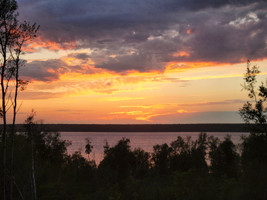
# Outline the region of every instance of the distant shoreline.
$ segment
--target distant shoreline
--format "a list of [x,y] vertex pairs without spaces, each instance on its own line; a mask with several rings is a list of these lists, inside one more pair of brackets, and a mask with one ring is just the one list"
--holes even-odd
[[[46,127],[46,129],[54,131],[63,132],[249,132],[249,128],[247,124],[43,124],[42,126]],[[24,124],[18,124],[18,130],[23,130]]]

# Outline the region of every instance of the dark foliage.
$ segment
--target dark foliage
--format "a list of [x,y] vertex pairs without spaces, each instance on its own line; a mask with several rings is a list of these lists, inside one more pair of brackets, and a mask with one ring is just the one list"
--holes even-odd
[[[37,191],[37,198],[43,200],[54,199],[59,200],[68,199],[72,200],[79,199],[142,199],[146,200],[159,199],[208,199],[241,199],[264,199],[266,194],[267,172],[267,159],[266,155],[267,137],[263,134],[251,135],[243,139],[240,155],[237,148],[228,135],[222,142],[217,138],[209,137],[204,133],[199,134],[199,137],[195,140],[179,137],[169,145],[168,144],[156,145],[152,154],[140,149],[131,149],[129,139],[122,138],[116,145],[111,147],[107,143],[104,148],[104,158],[97,168],[93,160],[86,159],[79,151],[71,155],[65,153],[69,142],[62,140],[59,133],[47,131],[45,127],[36,129],[35,124],[31,124],[31,130],[33,134],[35,143],[35,168]],[[30,174],[31,145],[29,136],[26,132],[15,136],[16,151],[15,174],[17,188],[14,194],[14,199],[20,199],[19,190],[23,195],[25,199],[31,199],[31,182],[29,178]]]
[[236,146],[231,140],[230,136],[227,136],[223,142],[221,142],[215,138],[211,138],[210,145],[210,150],[209,154],[210,158],[211,166],[210,168],[212,173],[218,176],[236,177],[239,175],[240,171],[239,161],[240,159],[238,154],[236,151]]

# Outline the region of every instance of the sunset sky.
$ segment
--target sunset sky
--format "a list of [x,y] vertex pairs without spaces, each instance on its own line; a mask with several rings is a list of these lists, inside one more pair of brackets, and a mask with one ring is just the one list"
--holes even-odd
[[142,123],[232,123],[241,122],[238,110],[248,98],[246,91],[241,91],[247,58],[258,65],[262,73],[259,77],[259,81],[265,81],[267,74],[267,5],[266,0],[89,0],[18,0],[20,19],[35,22],[40,25],[39,37],[25,47],[27,64],[21,70],[21,76],[30,83],[25,91],[18,95],[22,104],[19,115],[19,123],[23,121],[33,108],[37,113],[37,119],[43,119],[45,123]]

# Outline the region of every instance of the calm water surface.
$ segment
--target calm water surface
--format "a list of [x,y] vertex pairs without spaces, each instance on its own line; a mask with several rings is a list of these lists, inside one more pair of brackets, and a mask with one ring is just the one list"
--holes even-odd
[[[132,149],[137,148],[141,148],[148,152],[153,152],[153,146],[157,144],[161,144],[165,143],[169,144],[173,141],[176,140],[177,136],[181,136],[184,138],[191,136],[193,140],[198,139],[199,132],[61,132],[62,139],[71,141],[72,145],[68,147],[68,153],[71,154],[79,150],[84,154],[85,138],[89,138],[93,147],[92,153],[90,154],[90,158],[95,160],[98,164],[103,158],[103,147],[107,141],[110,146],[116,145],[118,141],[124,137],[130,139],[130,145]],[[240,137],[243,135],[247,135],[250,133],[238,132],[234,132],[230,133],[224,132],[209,132],[208,135],[212,135],[219,138],[219,139],[223,140],[226,135],[231,135],[232,141],[236,144],[240,143],[241,141]]]

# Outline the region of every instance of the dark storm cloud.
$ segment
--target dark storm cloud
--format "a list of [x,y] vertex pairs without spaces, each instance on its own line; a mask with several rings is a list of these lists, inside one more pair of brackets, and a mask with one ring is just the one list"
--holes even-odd
[[177,60],[194,61],[203,61],[226,62],[235,63],[239,62],[244,58],[258,59],[266,57],[267,53],[266,43],[267,39],[267,21],[266,17],[267,12],[264,13],[260,11],[251,12],[250,7],[247,7],[243,9],[239,8],[238,11],[241,13],[236,17],[232,17],[231,15],[234,10],[226,8],[222,9],[220,13],[216,13],[213,9],[206,13],[199,13],[194,16],[191,21],[191,25],[193,29],[192,37],[183,45],[188,45],[191,56],[183,58],[177,58]]
[[119,56],[115,58],[109,58],[107,62],[95,66],[103,69],[104,68],[115,71],[120,72],[127,70],[134,70],[143,71],[147,71],[155,69],[155,70],[159,70],[161,69],[161,65],[159,64],[155,64],[155,62],[153,60],[153,55],[145,54],[132,54],[134,55],[129,55]]
[[53,60],[41,61],[34,61],[26,64],[26,65],[21,71],[21,76],[26,77],[26,80],[34,80],[49,81],[56,80],[59,78],[59,74],[64,72],[67,70],[67,66],[66,65],[63,61],[56,59],[51,59]]
[[[33,61],[25,64],[25,65],[26,66],[21,69],[21,76],[25,77],[27,81],[28,80],[52,81],[59,79],[59,76],[68,72],[85,73],[89,74],[96,73],[90,69],[91,68],[85,69],[81,66],[77,65],[72,65],[67,63],[64,58],[61,59],[52,59],[41,61]],[[88,60],[89,59],[89,55],[85,53],[71,53],[73,54],[68,54],[67,58],[75,58],[79,60],[81,64],[85,64]]]
[[165,7],[170,9],[171,10],[182,10],[180,9],[192,10],[194,11],[203,9],[208,8],[220,8],[220,7],[228,5],[233,6],[242,6],[254,3],[261,2],[265,2],[265,0],[167,0],[165,3]]
[[[147,71],[154,70],[163,70],[166,64],[173,61],[212,62],[238,63],[247,58],[254,59],[260,59],[267,56],[267,4],[265,0],[168,0],[164,1],[158,0],[146,0],[142,1],[130,0],[93,0],[89,1],[83,0],[40,0],[36,1],[30,0],[19,0],[21,18],[36,22],[41,25],[40,33],[43,40],[52,41],[59,43],[70,42],[76,42],[78,48],[92,48],[92,53],[77,55],[79,60],[89,57],[96,63],[96,67],[121,72],[129,70]],[[186,51],[190,56],[172,56],[176,53]]]
[[76,58],[80,60],[84,60],[85,61],[90,58],[90,55],[86,53],[72,53],[74,54],[69,54],[68,57],[72,57]]

